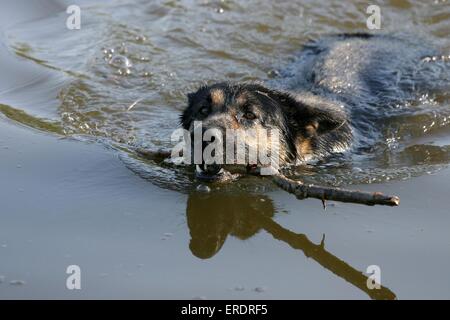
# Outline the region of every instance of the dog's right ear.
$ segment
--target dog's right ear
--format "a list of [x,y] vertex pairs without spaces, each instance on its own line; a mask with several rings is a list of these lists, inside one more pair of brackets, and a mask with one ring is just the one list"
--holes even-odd
[[184,129],[188,130],[191,124],[192,120],[192,113],[193,115],[192,108],[193,103],[196,93],[197,92],[192,92],[185,95],[187,96],[188,104],[186,108],[185,108],[180,116],[180,123],[183,128]]
[[195,109],[197,104],[204,99],[208,92],[209,88],[205,85],[202,85],[197,91],[188,93],[186,95],[188,104],[187,106],[184,110],[180,117],[180,123],[184,129],[188,130],[195,116]]
[[196,94],[196,92],[189,92],[191,93],[187,93],[187,95],[186,95],[188,99],[188,106],[192,105],[194,98]]

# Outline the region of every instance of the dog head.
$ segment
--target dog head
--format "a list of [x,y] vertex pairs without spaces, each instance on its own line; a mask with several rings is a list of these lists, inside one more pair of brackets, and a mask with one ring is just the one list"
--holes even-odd
[[[350,131],[344,111],[333,103],[307,93],[303,94],[294,94],[287,92],[270,89],[258,83],[243,83],[239,84],[223,83],[219,83],[208,86],[203,86],[193,93],[188,94],[188,105],[181,115],[181,124],[183,128],[191,132],[191,136],[195,139],[194,134],[196,124],[200,124],[202,135],[201,150],[206,151],[213,141],[216,147],[221,146],[222,163],[216,156],[213,162],[208,163],[203,159],[198,169],[203,173],[216,174],[224,163],[229,164],[226,158],[233,159],[233,163],[243,164],[251,168],[268,166],[267,159],[281,167],[296,160],[306,160],[313,157],[322,156],[335,152],[339,149],[344,149],[349,145]],[[230,133],[237,134],[238,138],[234,142],[239,141],[244,147],[240,148],[235,144],[232,151],[228,142],[234,139],[229,139]],[[261,151],[269,156],[263,164],[260,158]],[[256,159],[249,154],[256,151]],[[210,164],[209,169],[205,171],[205,164]],[[208,130],[214,130],[215,134],[208,134]],[[244,151],[245,155],[238,153]]]

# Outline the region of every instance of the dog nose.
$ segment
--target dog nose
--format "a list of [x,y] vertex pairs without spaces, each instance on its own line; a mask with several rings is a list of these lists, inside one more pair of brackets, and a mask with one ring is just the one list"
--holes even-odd
[[[202,162],[200,166],[200,170],[205,174],[213,176],[217,174],[221,171],[222,167],[222,161],[218,161],[223,155],[217,153],[223,153],[223,151],[218,150],[212,146],[212,144],[218,146],[223,147],[222,142],[223,141],[222,134],[222,130],[215,128],[202,128]],[[213,147],[209,149],[205,153],[205,149],[209,146]]]
[[222,167],[222,165],[214,163],[215,164],[207,164],[203,163],[200,167],[203,172],[207,174],[212,176],[217,174],[221,171]]
[[[210,141],[203,141],[202,146],[202,154],[203,152],[201,169],[206,173],[212,175],[216,174],[221,170],[222,166],[221,164],[216,162],[215,159],[212,162],[211,159],[206,159],[204,158],[209,156],[209,155],[214,158],[216,155],[218,151],[215,149],[209,150],[211,151],[206,154],[206,156],[204,152],[207,147],[213,143],[221,143],[221,139],[220,139],[215,136],[213,136]],[[218,141],[215,140],[218,139]]]

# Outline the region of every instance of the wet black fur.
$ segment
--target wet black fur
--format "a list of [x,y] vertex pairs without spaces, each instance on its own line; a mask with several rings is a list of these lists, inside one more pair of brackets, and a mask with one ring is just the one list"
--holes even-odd
[[[329,36],[305,44],[296,61],[285,70],[281,70],[281,76],[264,84],[250,83],[220,83],[202,87],[197,91],[188,95],[188,106],[181,115],[181,125],[188,130],[193,120],[207,120],[208,116],[198,114],[201,107],[210,107],[209,92],[216,88],[223,90],[226,98],[225,104],[220,112],[227,113],[232,109],[236,98],[241,92],[247,92],[253,104],[258,106],[258,120],[265,127],[277,126],[281,131],[285,139],[285,148],[291,161],[304,158],[294,145],[299,138],[311,141],[312,154],[313,158],[322,158],[338,151],[348,149],[352,142],[362,149],[380,139],[380,129],[384,120],[396,112],[396,105],[415,98],[422,92],[430,92],[431,84],[439,83],[420,61],[424,56],[436,54],[436,51],[419,39],[384,35],[374,36],[362,33]],[[219,126],[228,127],[228,123],[214,123]],[[310,130],[312,125],[316,126],[318,130]],[[423,73],[417,66],[422,66]]]
[[[289,161],[293,161],[297,158],[303,158],[302,154],[297,154],[296,143],[297,138],[309,139],[314,156],[325,156],[331,154],[333,149],[337,147],[344,149],[349,146],[351,139],[351,130],[348,123],[346,114],[343,109],[329,101],[325,101],[318,97],[313,97],[304,92],[312,101],[305,102],[301,94],[285,91],[271,89],[259,83],[218,83],[213,85],[201,87],[197,92],[188,95],[188,106],[181,115],[181,123],[184,129],[188,130],[194,120],[199,121],[206,120],[210,114],[204,116],[199,111],[204,107],[211,109],[211,102],[208,94],[214,89],[220,89],[224,94],[226,99],[222,110],[214,112],[228,112],[230,107],[235,105],[235,99],[243,93],[247,93],[247,106],[241,107],[243,113],[251,106],[258,117],[257,121],[265,128],[278,128],[283,136]],[[216,123],[215,126],[224,129],[230,126],[225,123]],[[244,128],[251,127],[251,123],[245,121],[240,125]],[[308,125],[315,125],[318,130],[307,130]]]

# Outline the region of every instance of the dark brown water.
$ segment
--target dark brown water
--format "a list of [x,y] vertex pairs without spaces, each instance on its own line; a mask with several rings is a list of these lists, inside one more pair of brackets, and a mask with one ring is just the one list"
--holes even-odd
[[[170,134],[178,125],[179,114],[186,104],[185,94],[206,82],[225,80],[268,80],[295,58],[301,45],[324,34],[366,30],[366,2],[357,1],[242,1],[137,1],[81,2],[82,14],[81,30],[68,30],[65,26],[67,2],[49,0],[30,3],[1,1],[0,110],[5,117],[0,126],[6,135],[0,143],[0,152],[13,151],[0,159],[3,168],[30,165],[25,176],[6,170],[0,184],[5,200],[0,238],[7,246],[0,250],[0,272],[8,281],[0,285],[0,297],[70,297],[70,293],[58,288],[57,281],[64,281],[64,272],[55,278],[50,273],[34,271],[28,264],[36,257],[31,252],[41,243],[55,250],[52,238],[45,234],[45,229],[68,248],[58,247],[56,257],[38,250],[41,270],[46,268],[45,255],[54,273],[64,269],[67,255],[74,256],[90,268],[89,282],[103,285],[81,291],[81,296],[184,297],[205,296],[209,298],[335,298],[450,297],[450,286],[443,267],[450,264],[447,208],[439,203],[448,189],[448,165],[450,158],[450,106],[448,92],[441,92],[420,98],[409,112],[392,118],[386,123],[385,132],[374,153],[356,157],[350,161],[294,168],[290,173],[307,181],[335,185],[356,185],[360,188],[398,193],[403,197],[401,209],[369,208],[335,205],[324,214],[318,202],[308,200],[300,203],[257,178],[246,178],[232,185],[215,187],[207,194],[189,191],[198,186],[187,170],[141,159],[132,151],[136,146],[148,148],[171,147]],[[383,33],[404,33],[420,35],[450,55],[450,4],[446,1],[389,1],[381,3]],[[384,289],[376,293],[367,290],[363,273],[370,264],[379,264],[385,272]],[[59,136],[74,138],[77,142],[58,140],[6,124],[7,119]],[[13,275],[28,281],[20,292],[7,286]],[[106,267],[89,248],[90,244],[110,263]],[[449,67],[444,61],[436,66],[436,72]],[[30,199],[43,204],[31,211]],[[126,290],[121,293],[114,283],[117,279]],[[320,246],[322,234],[326,235],[325,246]],[[32,232],[31,215],[38,231]],[[422,287],[409,281],[412,275]],[[19,189],[40,191],[16,193]],[[105,151],[101,146],[110,147],[117,151]],[[54,160],[54,167],[44,165]],[[165,281],[156,279],[162,273]],[[182,191],[185,195],[165,189]]]

